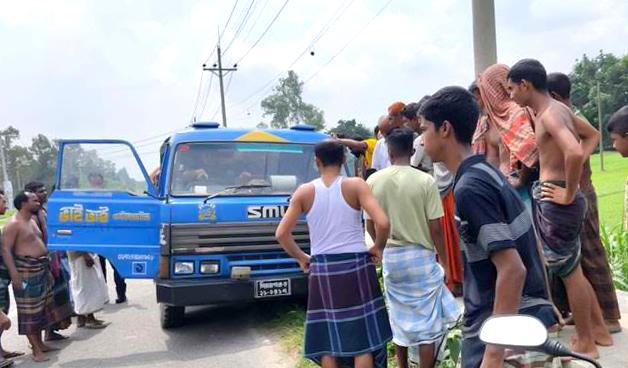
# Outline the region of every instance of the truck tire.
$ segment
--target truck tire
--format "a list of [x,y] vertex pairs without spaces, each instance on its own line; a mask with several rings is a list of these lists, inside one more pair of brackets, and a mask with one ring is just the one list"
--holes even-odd
[[184,323],[185,307],[181,306],[172,306],[161,303],[160,306],[160,316],[161,326],[163,329],[167,329],[179,327],[183,325]]

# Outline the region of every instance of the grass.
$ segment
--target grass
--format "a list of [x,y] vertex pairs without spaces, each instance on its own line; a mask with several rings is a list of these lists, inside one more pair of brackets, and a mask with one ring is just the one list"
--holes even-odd
[[600,159],[598,154],[591,156],[591,164],[593,175],[593,181],[596,191],[599,205],[600,223],[611,228],[618,226],[623,223],[625,203],[625,195],[626,181],[628,177],[628,158],[622,158],[617,152],[606,152],[604,155],[604,167],[605,171],[601,171],[600,166]]

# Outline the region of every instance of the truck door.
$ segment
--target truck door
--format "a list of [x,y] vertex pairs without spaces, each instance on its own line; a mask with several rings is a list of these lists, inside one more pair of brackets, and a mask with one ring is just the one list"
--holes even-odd
[[[153,278],[158,270],[162,203],[157,194],[136,151],[128,142],[107,140],[77,140],[73,141],[61,141],[58,154],[55,187],[48,204],[49,247],[51,250],[92,252],[104,256],[118,271],[124,278]],[[155,152],[155,165],[157,165],[159,153]]]

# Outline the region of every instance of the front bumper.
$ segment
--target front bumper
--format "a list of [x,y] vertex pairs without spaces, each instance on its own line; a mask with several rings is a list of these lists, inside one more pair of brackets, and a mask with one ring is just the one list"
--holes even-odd
[[301,273],[291,274],[275,275],[268,277],[244,280],[236,279],[203,279],[199,280],[181,279],[155,279],[157,302],[175,306],[184,306],[218,304],[228,304],[238,302],[248,302],[258,300],[278,299],[287,297],[277,297],[260,299],[254,298],[254,281],[262,279],[272,279],[289,278],[291,282],[291,297],[298,297],[307,295],[307,275]]

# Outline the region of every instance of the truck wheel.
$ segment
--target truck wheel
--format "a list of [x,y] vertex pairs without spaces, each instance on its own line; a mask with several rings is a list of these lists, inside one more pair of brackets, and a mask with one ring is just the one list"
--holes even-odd
[[179,327],[183,325],[185,312],[185,307],[181,306],[172,306],[161,303],[160,306],[160,312],[161,326],[163,329],[167,329]]

